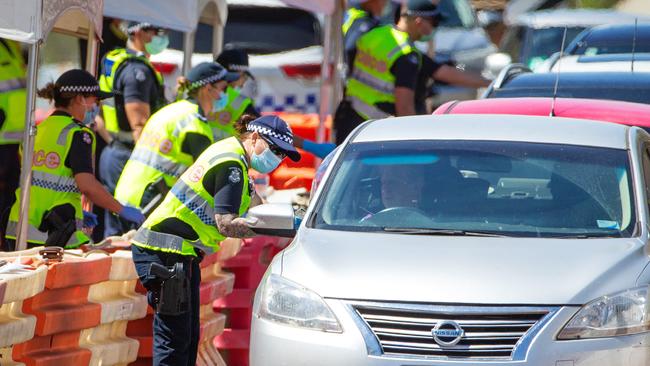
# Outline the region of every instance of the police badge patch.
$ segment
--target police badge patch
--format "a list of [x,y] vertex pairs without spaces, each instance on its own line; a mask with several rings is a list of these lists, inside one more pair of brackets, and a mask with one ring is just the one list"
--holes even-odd
[[230,174],[228,178],[231,183],[235,184],[240,182],[241,180],[241,170],[238,168],[230,168]]
[[92,139],[89,133],[84,133],[82,137],[83,141],[87,144],[91,144],[92,143]]

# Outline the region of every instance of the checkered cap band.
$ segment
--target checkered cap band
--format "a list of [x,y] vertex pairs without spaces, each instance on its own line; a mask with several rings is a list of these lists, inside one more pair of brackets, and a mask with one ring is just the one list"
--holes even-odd
[[434,17],[440,15],[440,11],[438,10],[431,10],[427,11],[419,10],[408,10],[407,9],[406,14],[410,16],[421,17]]
[[293,136],[291,133],[285,134],[280,134],[273,130],[267,127],[258,125],[253,125],[249,124],[247,127],[247,131],[252,132],[257,132],[262,135],[279,139],[288,143],[289,144],[293,145]]
[[100,89],[101,88],[97,85],[92,86],[84,85],[77,85],[75,86],[69,85],[65,86],[60,86],[58,90],[62,93],[89,93],[87,94],[97,93]]
[[153,28],[153,25],[149,23],[145,22],[141,22],[143,23],[138,23],[134,25],[127,27],[127,33],[129,34],[133,34],[137,32],[142,29],[151,28]]
[[213,83],[222,79],[223,79],[228,72],[226,69],[224,69],[218,73],[198,81],[192,82],[190,85],[189,90],[193,90],[201,87],[205,85]]
[[245,65],[234,65],[232,64],[228,66],[228,69],[236,71],[247,71],[249,70],[249,66]]

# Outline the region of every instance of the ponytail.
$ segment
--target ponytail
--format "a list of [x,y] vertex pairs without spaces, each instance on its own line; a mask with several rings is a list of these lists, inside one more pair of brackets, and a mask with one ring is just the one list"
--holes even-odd
[[240,119],[235,122],[234,126],[239,135],[241,139],[243,139],[247,138],[250,133],[247,128],[248,124],[258,118],[251,114],[244,114]]

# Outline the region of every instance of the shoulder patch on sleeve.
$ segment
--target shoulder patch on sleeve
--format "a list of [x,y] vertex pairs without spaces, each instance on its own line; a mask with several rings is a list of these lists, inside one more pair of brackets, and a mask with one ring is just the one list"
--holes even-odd
[[418,58],[417,54],[413,53],[412,54],[408,56],[408,60],[410,63],[417,64],[418,62]]
[[83,132],[82,138],[85,143],[88,144],[92,144],[92,138],[88,132]]
[[142,82],[146,80],[146,76],[143,70],[136,68],[135,71],[135,79],[140,82]]
[[228,179],[231,183],[235,184],[240,182],[242,178],[242,172],[240,168],[232,167],[230,168],[229,169],[229,174]]

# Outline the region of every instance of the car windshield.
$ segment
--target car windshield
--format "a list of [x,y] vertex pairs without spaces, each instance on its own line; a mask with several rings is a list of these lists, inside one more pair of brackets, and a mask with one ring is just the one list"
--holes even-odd
[[[526,35],[526,40],[524,43],[524,48],[521,61],[533,70],[554,53],[559,52],[562,45],[562,40],[565,27],[549,27],[551,28],[529,29]],[[580,27],[568,27],[565,43],[565,48],[584,28]]]
[[325,185],[310,224],[318,229],[376,232],[491,234],[527,237],[619,237],[632,235],[635,219],[627,151],[614,149],[534,143],[456,140],[452,141],[414,141],[354,143],[346,148]]
[[[294,50],[321,44],[321,29],[319,20],[311,13],[300,9],[279,7],[253,6],[229,6],[228,11],[228,17],[224,33],[224,47],[235,47],[242,48],[251,54],[268,54]],[[198,27],[195,39],[195,53],[212,53],[213,26],[201,23]],[[174,30],[170,35],[170,48],[182,50],[183,34]]]

